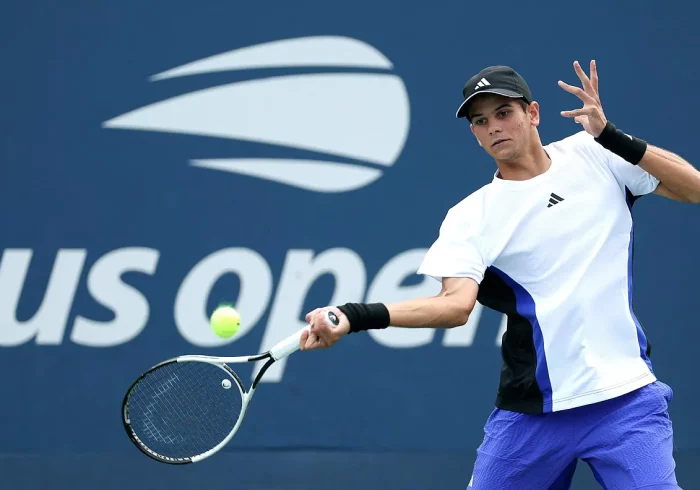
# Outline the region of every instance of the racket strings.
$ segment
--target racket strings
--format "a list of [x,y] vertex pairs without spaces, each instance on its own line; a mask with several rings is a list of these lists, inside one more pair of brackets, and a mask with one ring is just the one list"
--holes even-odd
[[[140,443],[152,451],[167,458],[180,459],[188,458],[204,453],[219,444],[230,432],[236,423],[242,408],[242,396],[237,384],[231,375],[215,365],[201,362],[174,362],[160,367],[150,372],[134,387],[129,397],[128,412],[131,426]],[[224,378],[231,382],[230,388],[226,389],[221,385]]]

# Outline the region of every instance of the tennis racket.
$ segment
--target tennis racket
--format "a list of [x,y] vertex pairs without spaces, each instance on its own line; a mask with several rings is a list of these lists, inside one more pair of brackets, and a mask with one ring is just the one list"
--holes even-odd
[[[195,355],[185,355],[161,362],[140,375],[127,391],[122,404],[122,414],[124,427],[131,441],[146,455],[160,462],[171,464],[195,463],[213,455],[225,446],[239,429],[252,397],[260,380],[271,365],[298,350],[301,336],[307,326],[277,344],[268,351],[254,356],[232,357],[218,357]],[[267,360],[254,379],[250,389],[246,390],[240,378],[228,364],[257,362],[261,360]],[[326,318],[330,326],[337,326],[340,319],[331,311],[327,311]]]

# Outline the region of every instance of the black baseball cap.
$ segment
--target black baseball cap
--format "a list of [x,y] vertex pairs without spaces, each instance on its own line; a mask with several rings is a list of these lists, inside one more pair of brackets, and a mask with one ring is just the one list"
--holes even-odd
[[528,86],[524,79],[513,69],[507,66],[491,66],[482,70],[467,81],[463,89],[464,100],[458,109],[456,116],[458,118],[468,118],[468,102],[476,96],[483,93],[492,93],[514,98],[520,98],[529,104],[532,102],[532,96]]

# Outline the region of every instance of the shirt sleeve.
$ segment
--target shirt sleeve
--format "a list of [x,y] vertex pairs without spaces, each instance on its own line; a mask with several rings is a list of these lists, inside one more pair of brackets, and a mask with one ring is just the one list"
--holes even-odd
[[428,275],[439,281],[446,277],[468,277],[474,279],[479,285],[483,279],[486,267],[482,251],[482,241],[479,235],[479,226],[471,216],[464,216],[453,208],[448,213],[441,226],[438,239],[432,245],[426,254],[421,265],[418,270],[418,274]]
[[633,165],[617,155],[606,149],[596,142],[592,136],[588,134],[588,143],[599,157],[608,167],[618,182],[622,189],[627,188],[635,196],[640,196],[648,194],[654,191],[660,183],[660,181],[637,165]]

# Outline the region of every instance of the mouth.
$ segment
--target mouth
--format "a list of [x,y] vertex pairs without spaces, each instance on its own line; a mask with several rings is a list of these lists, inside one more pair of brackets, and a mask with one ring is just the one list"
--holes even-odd
[[494,148],[498,146],[507,141],[509,141],[509,139],[498,139],[492,144],[492,148]]

